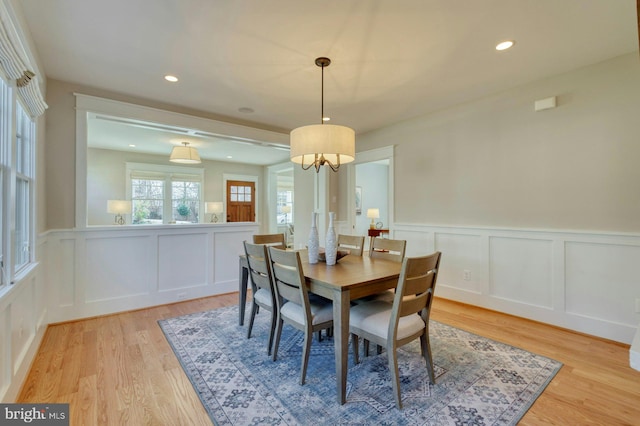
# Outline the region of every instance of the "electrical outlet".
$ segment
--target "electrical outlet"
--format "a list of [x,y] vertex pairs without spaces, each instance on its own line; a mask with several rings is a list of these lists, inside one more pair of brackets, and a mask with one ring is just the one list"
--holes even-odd
[[177,300],[182,300],[186,299],[187,295],[187,293],[185,292],[181,292],[183,293],[178,293],[177,296]]
[[466,281],[470,281],[471,279],[471,272],[468,270],[464,270],[463,273],[463,280]]

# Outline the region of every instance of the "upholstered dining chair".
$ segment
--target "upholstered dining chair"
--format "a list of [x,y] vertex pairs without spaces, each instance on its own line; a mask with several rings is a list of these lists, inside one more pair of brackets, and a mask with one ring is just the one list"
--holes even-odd
[[281,233],[282,234],[253,234],[253,244],[262,244],[270,246],[276,246],[274,247],[285,249],[286,247],[285,239],[285,235]]
[[261,244],[251,244],[244,240],[244,247],[248,265],[250,281],[252,288],[252,304],[249,325],[248,324],[247,338],[251,337],[254,320],[259,307],[271,313],[271,324],[268,342],[267,354],[271,356],[276,323],[277,311],[276,294],[275,292],[270,264],[268,260],[268,246]]
[[363,252],[364,242],[365,236],[359,236],[339,234],[337,241],[338,249],[344,249],[349,250],[351,255],[362,256]]
[[333,306],[330,300],[319,297],[310,297],[302,270],[299,252],[281,250],[270,246],[269,251],[270,264],[273,273],[274,287],[276,291],[277,316],[275,336],[272,356],[274,361],[276,360],[283,324],[286,323],[305,333],[300,378],[300,385],[304,384],[305,380],[313,332],[333,327]]
[[389,369],[392,375],[392,384],[397,408],[402,409],[399,374],[396,349],[420,337],[422,355],[425,360],[430,383],[435,384],[435,378],[429,338],[429,317],[436,284],[441,253],[437,252],[431,255],[419,257],[408,257],[404,259],[394,299],[392,304],[379,299],[353,306],[350,311],[350,328],[355,362],[359,363],[358,348],[358,338],[361,337],[382,346],[386,347]]

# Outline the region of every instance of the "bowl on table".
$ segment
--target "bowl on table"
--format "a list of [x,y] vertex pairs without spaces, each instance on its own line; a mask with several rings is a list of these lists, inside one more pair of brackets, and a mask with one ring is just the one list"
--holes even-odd
[[[346,256],[350,254],[350,250],[340,249],[337,251],[336,258],[336,262],[338,262],[341,258]],[[326,256],[324,247],[319,249],[318,260],[321,262],[326,262]]]

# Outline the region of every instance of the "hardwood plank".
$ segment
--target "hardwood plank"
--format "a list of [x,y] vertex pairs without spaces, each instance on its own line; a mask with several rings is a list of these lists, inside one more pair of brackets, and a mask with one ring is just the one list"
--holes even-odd
[[[161,319],[237,304],[237,293],[233,293],[135,311],[49,326],[46,332],[17,402],[70,402],[72,424],[104,424],[211,425],[210,420],[191,384],[180,366],[157,323]],[[436,297],[432,310],[432,319],[558,360],[565,365],[521,420],[521,425],[555,425],[580,424],[635,425],[640,420],[640,372],[629,368],[629,346],[512,316],[442,299]]]

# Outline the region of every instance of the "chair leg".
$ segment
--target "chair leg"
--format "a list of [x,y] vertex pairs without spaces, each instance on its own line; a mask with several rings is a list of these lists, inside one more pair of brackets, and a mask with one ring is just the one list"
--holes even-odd
[[389,348],[388,346],[387,350],[388,364],[389,368],[392,378],[392,383],[397,409],[402,409],[402,405],[400,393],[400,388],[399,373],[397,359],[397,353],[395,348]]
[[275,336],[273,344],[272,355],[272,360],[276,362],[280,338],[283,325],[283,320],[281,319],[279,313],[276,322],[276,327]]
[[252,308],[250,316],[250,319],[247,332],[247,339],[249,339],[251,335],[252,329],[254,322],[255,317],[258,310],[258,305],[252,302]]
[[354,359],[354,363],[357,364],[359,363],[359,339],[357,335],[352,333],[351,336],[353,349]]
[[377,353],[378,355],[382,353],[382,347],[381,345],[377,345]]
[[429,379],[431,384],[435,384],[435,378],[434,367],[432,359],[432,355],[431,351],[430,344],[428,337],[423,334],[420,338],[423,355],[425,359],[426,363],[427,370],[429,375]]
[[300,381],[300,385],[304,385],[305,381],[308,362],[310,350],[311,343],[313,336],[313,331],[309,328],[305,333],[304,345],[303,350],[302,359],[301,372]]
[[367,357],[369,356],[369,341],[368,339],[364,339],[363,348],[364,356]]
[[321,330],[318,330],[317,333],[318,342],[321,342],[322,341],[322,337]]
[[271,319],[270,332],[268,344],[268,356],[270,356],[272,352],[272,349],[275,331],[277,317],[275,312],[272,312]]

